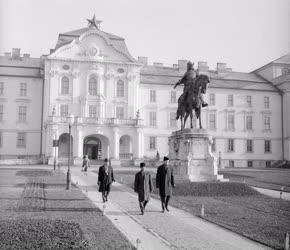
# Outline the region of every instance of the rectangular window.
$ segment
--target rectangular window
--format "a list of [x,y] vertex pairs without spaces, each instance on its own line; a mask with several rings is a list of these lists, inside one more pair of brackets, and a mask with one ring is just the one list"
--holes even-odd
[[235,115],[233,114],[228,114],[228,129],[230,130],[234,130],[235,128]]
[[214,106],[215,104],[215,94],[213,93],[212,92],[209,96],[209,104],[210,106]]
[[20,96],[26,96],[27,94],[27,84],[25,83],[20,83]]
[[89,95],[91,95],[96,96],[97,94],[97,82],[93,81],[89,81]]
[[229,166],[230,168],[234,168],[235,166],[233,165],[235,165],[233,160],[229,160]]
[[253,151],[253,140],[246,140],[246,152],[252,153]]
[[264,97],[264,107],[265,109],[269,109],[270,104],[270,100],[269,97]]
[[252,116],[246,116],[246,130],[252,130],[253,129],[252,124]]
[[174,112],[170,112],[170,124],[169,124],[171,128],[175,128],[177,126],[176,113]]
[[120,119],[124,119],[124,107],[116,107],[116,118]]
[[171,103],[176,103],[176,91],[171,91]]
[[265,140],[264,145],[264,149],[265,153],[271,153],[271,141],[269,140]]
[[26,146],[26,133],[22,132],[18,132],[17,137],[17,147],[25,148]]
[[247,105],[248,107],[252,107],[252,96],[247,96],[246,101],[247,101]]
[[209,129],[216,129],[216,114],[209,114]]
[[156,149],[156,137],[150,136],[149,139],[149,149],[153,149],[151,150]]
[[234,99],[232,94],[231,94],[229,95],[228,95],[227,99],[227,103],[229,107],[235,106],[234,105]]
[[1,131],[0,133],[0,147],[2,147],[3,141],[3,135]]
[[93,105],[90,105],[89,108],[89,117],[92,118],[96,118],[97,116],[97,106]]
[[271,167],[271,161],[266,161],[266,167],[269,168]]
[[234,139],[228,139],[228,152],[234,152]]
[[3,121],[3,109],[4,109],[2,104],[1,106],[0,104],[0,122]]
[[216,140],[214,137],[212,140],[212,152],[215,152],[216,150]]
[[156,101],[156,90],[150,90],[150,101],[151,103],[155,103]]
[[0,96],[3,95],[4,95],[4,83],[2,82],[0,82]]
[[150,112],[149,117],[149,124],[150,126],[154,126],[155,128],[156,124],[156,112]]
[[21,122],[26,122],[27,111],[27,107],[25,106],[19,106],[18,117],[18,121]]
[[61,86],[61,94],[64,95],[68,95],[69,93],[69,81],[63,80]]
[[121,80],[120,79],[117,83],[117,97],[124,97],[125,95],[125,89],[124,82]]
[[271,129],[270,124],[270,117],[268,116],[264,116],[264,130],[270,130]]
[[61,104],[60,107],[60,116],[63,117],[67,117],[68,115],[68,105],[66,104]]
[[247,161],[247,167],[252,168],[253,166],[253,161]]

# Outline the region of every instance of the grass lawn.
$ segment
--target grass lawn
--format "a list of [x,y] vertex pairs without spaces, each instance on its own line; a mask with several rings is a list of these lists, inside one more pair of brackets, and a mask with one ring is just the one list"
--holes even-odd
[[229,179],[232,181],[236,181],[241,182],[245,181],[247,184],[258,187],[276,190],[280,190],[283,185],[285,191],[290,193],[290,169],[234,169],[224,169],[219,171],[219,173],[224,175],[224,177]]
[[65,190],[65,177],[61,172],[57,172],[43,170],[20,170],[19,169],[0,169],[0,249],[135,249],[130,243],[113,225],[102,213],[77,187],[73,186],[69,191]]
[[[263,243],[276,249],[283,249],[284,239],[284,233],[290,230],[290,202],[283,200],[268,197],[260,194],[246,185],[239,183],[220,183],[220,186],[215,183],[210,184],[194,183],[177,183],[176,187],[173,192],[173,197],[170,204],[176,207],[184,210],[199,217],[202,203],[205,209],[205,219],[212,222],[257,241]],[[115,171],[115,176],[116,180],[129,186],[133,187],[135,173],[139,170],[135,171]],[[159,199],[157,188],[152,196]],[[155,172],[151,175],[155,178]]]

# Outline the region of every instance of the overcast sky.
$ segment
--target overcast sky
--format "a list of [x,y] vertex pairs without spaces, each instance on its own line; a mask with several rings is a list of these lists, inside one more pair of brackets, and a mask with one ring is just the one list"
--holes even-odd
[[94,13],[97,19],[102,19],[101,30],[124,37],[131,53],[135,58],[147,55],[149,62],[161,62],[165,64],[177,63],[177,59],[188,59],[194,61],[207,61],[213,70],[217,62],[224,62],[235,71],[251,71],[289,52],[290,42],[290,7],[289,0],[166,0],[47,0],[0,0],[0,54],[10,50],[14,47],[21,48],[21,53],[29,53],[34,57],[38,57],[43,54],[47,54],[50,48],[54,48],[59,33],[65,32],[87,26],[86,18],[92,18]]

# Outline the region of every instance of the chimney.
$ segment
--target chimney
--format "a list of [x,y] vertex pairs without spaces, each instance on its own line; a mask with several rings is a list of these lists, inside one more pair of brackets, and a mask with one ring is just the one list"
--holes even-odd
[[216,69],[218,74],[221,73],[226,73],[227,71],[226,65],[227,67],[226,63],[217,63],[217,69]]
[[158,67],[163,67],[163,63],[155,62],[154,61],[153,66]]
[[179,68],[178,64],[173,64],[173,68],[176,69],[178,69]]
[[30,54],[26,53],[24,55],[23,53],[23,58],[30,58]]
[[206,63],[208,62],[203,61],[199,61],[198,64],[198,70],[200,73],[204,73],[208,72],[209,68],[208,64]]
[[11,52],[5,52],[4,54],[6,58],[10,58],[11,56]]
[[188,60],[178,60],[178,67],[179,71],[186,71],[187,70],[187,66]]
[[138,57],[138,62],[144,64],[142,65],[146,65],[147,67],[148,63],[148,57]]
[[12,51],[12,59],[19,59],[20,57],[20,48],[13,48]]

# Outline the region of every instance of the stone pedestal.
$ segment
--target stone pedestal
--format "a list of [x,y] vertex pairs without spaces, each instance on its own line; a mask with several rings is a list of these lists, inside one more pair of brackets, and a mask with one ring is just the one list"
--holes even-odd
[[200,181],[220,181],[224,180],[222,175],[218,175],[217,170],[217,160],[214,156],[211,151],[212,137],[208,134],[206,130],[202,129],[185,129],[173,132],[169,139],[169,151],[170,165],[173,166],[176,180],[187,180],[199,182]]

